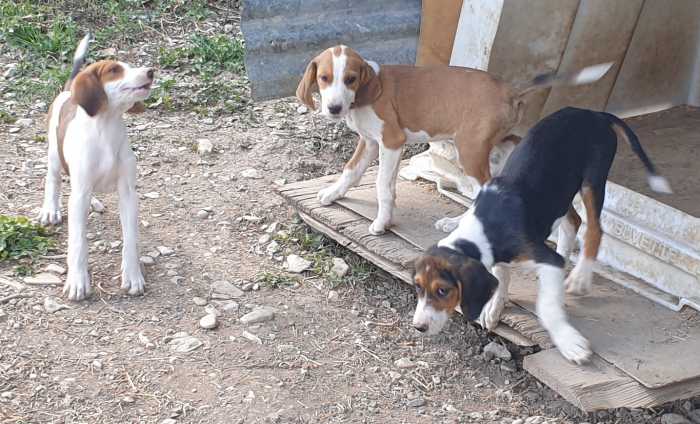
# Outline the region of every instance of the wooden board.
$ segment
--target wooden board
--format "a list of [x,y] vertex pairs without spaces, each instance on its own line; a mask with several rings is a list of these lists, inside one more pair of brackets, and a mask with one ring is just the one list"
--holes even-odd
[[584,366],[574,365],[564,359],[555,348],[524,357],[523,368],[581,410],[586,411],[624,407],[629,408],[650,408],[668,402],[700,395],[700,379],[689,380],[655,389],[645,387],[595,354],[590,363]]
[[[527,310],[534,298],[535,281],[530,273],[517,271],[513,277],[511,296],[524,305],[509,304],[504,312],[501,325],[494,332],[514,342],[525,345],[539,344],[545,350],[526,358],[524,368],[584,411],[622,407],[650,407],[666,402],[700,394],[700,378],[693,378],[660,386],[665,374],[657,374],[656,388],[646,387],[614,365],[596,354],[590,367],[578,367],[567,363],[553,347],[545,331],[540,327],[534,314]],[[432,220],[443,215],[433,210],[420,224],[416,211],[397,212],[397,222],[402,219],[415,220],[414,225],[397,225],[399,235],[393,231],[381,236],[374,236],[368,233],[370,219],[340,204],[321,208],[316,199],[317,190],[333,182],[338,176],[329,176],[314,180],[286,185],[278,190],[299,212],[301,217],[313,228],[334,239],[403,281],[412,284],[412,261],[421,251],[421,246],[441,237],[439,233],[431,235],[427,229],[433,229]],[[615,347],[614,340],[621,340],[619,346],[627,351],[647,342],[652,352],[656,335],[667,329],[682,329],[682,325],[668,326],[664,320],[653,322],[655,315],[647,312],[656,305],[647,302],[642,310],[630,312],[626,306],[630,298],[640,297],[597,278],[594,294],[575,301],[581,304],[572,310],[572,320],[589,337],[588,331],[593,327],[606,328],[609,345]],[[427,205],[434,205],[444,201],[427,185],[402,181],[398,188],[399,208],[420,208],[413,203],[403,204],[401,198],[415,200],[426,194],[433,198],[418,201]],[[374,173],[369,173],[342,203],[367,213],[373,210],[367,195],[374,190]],[[616,304],[611,299],[608,306],[616,308],[614,319],[604,320],[594,317],[596,309],[607,303],[605,297],[614,296]],[[613,331],[623,321],[622,331],[629,331],[629,326],[641,330],[628,334]],[[668,333],[669,340],[687,341],[681,333]],[[462,207],[448,203],[447,207],[460,213]],[[670,355],[676,359],[671,368],[678,366],[680,355]],[[650,341],[641,337],[649,334],[654,335]],[[593,341],[595,350],[606,353]],[[698,328],[697,323],[689,321],[688,326]],[[655,366],[655,362],[649,362],[642,368]],[[650,355],[648,361],[661,360]],[[662,367],[657,367],[658,371],[666,373]],[[687,321],[689,317],[676,317]],[[573,302],[567,298],[568,307]]]
[[[593,290],[589,296],[566,296],[566,309],[571,323],[589,339],[593,349],[598,355],[647,387],[656,388],[687,380],[700,378],[700,361],[678,359],[697,357],[700,350],[700,323],[696,314],[690,313],[688,317],[665,308],[629,290],[595,274]],[[537,284],[534,272],[520,269],[511,284],[509,292],[512,301],[534,314]]]

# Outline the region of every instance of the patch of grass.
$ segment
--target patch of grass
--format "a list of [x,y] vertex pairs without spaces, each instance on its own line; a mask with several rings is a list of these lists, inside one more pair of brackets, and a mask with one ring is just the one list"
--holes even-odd
[[13,124],[17,119],[16,117],[6,110],[0,109],[0,124]]
[[223,35],[208,36],[200,35],[193,35],[186,46],[177,48],[159,48],[159,63],[163,68],[182,69],[188,66],[197,73],[205,77],[212,77],[223,71],[238,73],[243,72],[244,47],[243,42],[240,38]]
[[49,250],[55,246],[55,243],[46,229],[38,225],[31,223],[27,217],[19,216],[13,217],[4,215],[0,215],[0,261],[9,260],[17,260],[23,258],[28,258],[32,260],[41,255],[45,255]]
[[285,274],[279,273],[265,272],[265,273],[258,275],[255,279],[256,282],[263,286],[274,289],[285,286],[292,286],[299,281],[295,278]]

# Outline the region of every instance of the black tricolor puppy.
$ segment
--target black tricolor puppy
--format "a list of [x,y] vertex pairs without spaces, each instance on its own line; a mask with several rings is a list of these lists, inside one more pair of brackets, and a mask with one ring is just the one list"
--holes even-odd
[[[586,361],[591,353],[587,340],[568,323],[563,307],[565,285],[570,293],[585,294],[591,287],[592,271],[602,235],[600,216],[604,200],[606,180],[616,151],[618,138],[625,140],[639,157],[649,174],[649,184],[656,192],[671,193],[668,182],[656,173],[653,165],[643,150],[636,135],[623,121],[611,114],[574,108],[565,108],[548,116],[534,126],[509,157],[501,174],[486,184],[479,193],[472,208],[463,215],[449,235],[417,259],[415,266],[415,281],[418,303],[412,324],[420,331],[433,335],[439,332],[456,306],[460,305],[465,316],[470,320],[478,319],[484,328],[495,329],[507,298],[509,278],[508,262],[530,262],[536,266],[540,284],[537,302],[537,310],[541,323],[566,359],[578,363]],[[564,264],[574,244],[581,219],[571,204],[578,191],[586,211],[587,222],[582,255],[564,284]],[[556,253],[544,242],[559,223],[559,233]],[[493,275],[487,271],[492,266]]]

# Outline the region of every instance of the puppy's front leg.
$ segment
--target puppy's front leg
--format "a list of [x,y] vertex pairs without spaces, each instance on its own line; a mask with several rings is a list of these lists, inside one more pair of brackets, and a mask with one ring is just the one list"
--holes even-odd
[[122,263],[122,281],[121,288],[130,295],[140,295],[144,293],[145,281],[140,268],[138,249],[138,199],[135,185],[136,171],[136,167],[135,158],[131,157],[126,160],[118,183],[120,218],[123,236]]
[[68,247],[67,262],[68,268],[67,279],[62,292],[70,299],[77,301],[85,299],[91,292],[88,270],[88,247],[86,235],[87,220],[91,196],[90,190],[87,185],[82,183],[80,178],[76,175],[71,180],[71,194],[69,199],[68,218]]
[[510,280],[510,268],[506,265],[496,265],[492,267],[492,273],[498,280],[498,287],[490,299],[483,308],[479,318],[479,322],[482,327],[489,330],[494,330],[498,324],[505,305],[508,299],[508,292]]
[[319,191],[318,195],[318,199],[321,204],[325,206],[329,205],[338,199],[343,197],[349,189],[357,184],[371,162],[377,158],[379,149],[377,141],[369,140],[360,137],[355,151],[352,157],[345,166],[342,175],[335,183],[328,187]]
[[402,148],[392,149],[381,146],[379,152],[379,169],[376,184],[378,209],[377,216],[369,228],[369,232],[374,235],[378,235],[383,234],[390,225],[393,218],[393,209],[395,205],[395,184],[401,156]]

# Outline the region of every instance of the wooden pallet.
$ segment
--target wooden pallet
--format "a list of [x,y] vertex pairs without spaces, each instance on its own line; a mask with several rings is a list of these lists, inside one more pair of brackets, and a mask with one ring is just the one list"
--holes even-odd
[[[567,299],[567,307],[575,326],[585,328],[596,352],[591,363],[583,367],[573,365],[564,360],[553,346],[545,330],[540,326],[534,313],[533,303],[535,287],[532,274],[517,271],[512,277],[511,300],[495,333],[519,345],[539,345],[543,350],[524,359],[523,368],[583,411],[622,407],[652,407],[669,401],[700,395],[700,367],[693,361],[679,361],[668,357],[669,347],[650,336],[650,325],[671,332],[684,328],[686,340],[671,347],[687,353],[700,344],[700,325],[688,327],[683,317],[631,296],[638,296],[598,277],[596,287],[602,294],[600,298],[593,297],[580,301]],[[385,235],[375,236],[367,231],[375,209],[373,197],[376,170],[369,170],[359,185],[350,192],[346,198],[328,207],[320,206],[316,199],[317,191],[339,177],[330,176],[283,186],[278,191],[298,212],[302,219],[315,230],[324,234],[408,284],[412,284],[412,262],[420,252],[443,236],[432,225],[435,219],[447,213],[452,216],[463,211],[461,206],[442,197],[427,183],[403,181],[399,183],[395,227]],[[600,320],[591,309],[604,308],[600,313],[606,313],[604,300],[616,295],[615,307],[622,311],[626,308],[643,308],[626,312],[640,322],[638,326],[626,324],[618,330],[627,332],[624,343],[614,345],[615,323],[598,323],[592,326],[581,320]],[[644,316],[652,316],[654,323],[644,322]],[[630,366],[636,360],[639,373]]]

